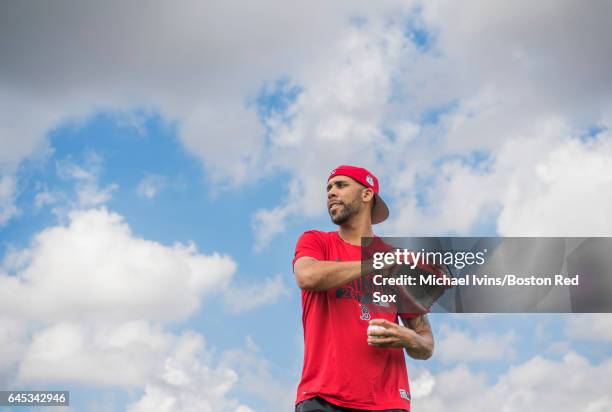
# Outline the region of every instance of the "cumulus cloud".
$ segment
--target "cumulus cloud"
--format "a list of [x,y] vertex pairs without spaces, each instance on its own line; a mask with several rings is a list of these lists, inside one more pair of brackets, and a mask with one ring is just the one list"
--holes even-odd
[[237,380],[236,372],[231,369],[220,366],[214,368],[210,366],[211,361],[209,353],[204,352],[204,342],[198,334],[187,334],[181,336],[180,340],[163,360],[161,367],[158,372],[150,382],[146,384],[143,396],[138,400],[127,407],[127,412],[153,411],[178,411],[182,412],[197,411],[249,411],[249,408],[228,397],[228,392]]
[[[399,235],[407,233],[429,235],[444,233],[472,233],[492,218],[500,236],[603,236],[612,232],[612,222],[605,211],[612,207],[612,199],[607,188],[612,180],[612,175],[604,165],[612,155],[612,141],[609,133],[603,132],[591,139],[581,139],[571,135],[566,126],[558,120],[551,120],[533,128],[532,135],[520,136],[502,143],[495,153],[484,158],[480,164],[474,165],[465,159],[448,160],[430,178],[421,193],[427,204],[420,205],[411,191],[399,196],[404,202],[399,214],[385,227]],[[567,216],[580,217],[571,219]]]
[[515,353],[513,349],[517,339],[516,334],[512,331],[503,334],[491,333],[478,333],[474,336],[466,330],[459,330],[444,324],[440,327],[441,333],[439,341],[436,345],[436,351],[441,360],[448,363],[459,362],[466,362],[491,361],[505,359],[511,359]]
[[228,394],[238,379],[237,373],[232,369],[215,362],[201,335],[190,331],[177,335],[171,334],[147,322],[135,321],[115,325],[95,326],[72,323],[59,323],[36,332],[20,364],[17,382],[21,384],[46,383],[50,382],[126,389],[131,388],[144,388],[143,395],[126,406],[128,411],[223,411],[248,410],[246,405],[241,405]]
[[[612,65],[611,46],[604,40],[610,33],[610,26],[606,23],[612,12],[611,5],[603,1],[593,2],[587,7],[573,0],[539,2],[536,6],[527,1],[507,3],[499,7],[485,0],[472,0],[460,5],[440,1],[422,2],[422,15],[425,26],[435,37],[435,48],[446,62],[453,64],[452,69],[445,72],[445,78],[453,83],[450,93],[461,95],[487,90],[501,109],[512,109],[511,116],[506,116],[503,125],[510,125],[517,120],[515,115],[539,117],[547,113],[559,113],[573,120],[597,120],[604,108],[610,104],[610,77],[606,74]],[[490,123],[491,131],[498,130],[503,134],[515,128],[505,129]],[[473,121],[477,123],[488,118],[479,113],[474,113]],[[501,121],[500,113],[496,110],[490,113]],[[463,138],[455,144],[464,144]]]
[[536,356],[525,362],[510,368],[491,383],[484,374],[473,372],[465,366],[460,366],[433,375],[433,388],[422,396],[413,396],[413,408],[418,409],[424,408],[432,412],[452,410],[460,412],[471,411],[475,409],[509,411],[515,410],[552,412],[580,410],[594,412],[604,412],[612,408],[611,387],[608,378],[612,372],[612,363],[609,359],[599,364],[591,364],[588,360],[573,352],[569,352],[559,362]]
[[266,278],[262,280],[248,284],[243,284],[235,282],[227,288],[224,294],[224,298],[225,304],[230,312],[235,313],[239,313],[253,309],[257,307],[274,304],[280,299],[289,296],[289,289],[284,280],[282,275],[278,274],[275,276]]
[[[271,410],[286,411],[293,407],[296,386],[289,387],[275,378],[272,373],[272,364],[262,356],[260,349],[255,343],[251,337],[247,336],[244,347],[237,349],[232,349],[225,352],[221,360],[221,364],[238,372],[239,379],[237,383],[241,389],[243,391],[262,400],[266,405],[265,410]],[[297,380],[293,382],[297,386]]]
[[[577,139],[566,140],[548,150],[539,160],[531,164],[529,172],[520,171],[508,180],[508,190],[503,193],[503,206],[498,222],[498,230],[502,235],[559,236],[606,236],[612,233],[612,219],[607,211],[612,210],[612,195],[608,189],[612,184],[612,172],[608,166],[609,162],[612,157],[612,134],[604,133],[596,138],[583,142]],[[518,144],[512,149],[515,158],[526,149]]]
[[565,330],[567,336],[574,339],[591,341],[608,342],[612,342],[612,314],[605,314],[572,314],[568,317]]
[[410,391],[412,398],[424,398],[431,394],[436,382],[434,377],[428,370],[424,370],[416,374],[416,378],[410,380]]
[[260,209],[255,212],[252,221],[252,227],[255,233],[256,237],[254,248],[255,251],[261,251],[267,246],[273,237],[285,230],[286,222],[289,217],[294,216],[304,203],[300,201],[303,191],[303,187],[297,179],[293,179],[290,183],[289,195],[284,204],[270,209]]
[[22,357],[27,345],[27,326],[15,319],[5,316],[0,316],[0,384],[7,384],[14,375],[19,362]]
[[167,246],[135,236],[121,216],[102,208],[71,212],[69,225],[48,228],[37,235],[30,248],[12,252],[7,258],[5,268],[14,275],[0,275],[0,304],[3,313],[10,313],[16,316],[47,321],[55,319],[78,319],[84,316],[102,318],[175,320],[184,318],[196,310],[202,296],[220,288],[229,281],[236,268],[235,262],[229,257],[216,253],[202,256],[193,244],[178,244]]
[[144,321],[134,321],[113,325],[91,325],[73,322],[59,322],[35,332],[21,360],[17,377],[22,382],[66,382],[80,384],[125,387],[135,387],[143,385],[163,364],[164,358],[180,338],[168,334]]
[[[171,333],[166,328],[167,323],[185,320],[198,309],[201,301],[208,295],[228,293],[225,299],[241,312],[275,300],[286,291],[282,278],[278,276],[264,280],[264,292],[247,284],[239,284],[237,288],[228,288],[237,267],[231,257],[215,253],[204,255],[192,244],[163,245],[135,235],[122,217],[103,208],[71,211],[67,224],[47,228],[36,235],[27,249],[10,249],[0,268],[0,381],[9,385],[66,384],[125,389],[144,389],[144,394],[128,406],[129,411],[154,410],[190,411],[194,410],[249,411],[249,407],[238,403],[230,393],[238,379],[238,372],[226,362],[219,362],[200,334],[193,332]],[[240,373],[248,377],[260,371],[261,362],[267,362],[261,355],[249,352],[251,364],[241,366]],[[255,296],[250,302],[245,298]]]

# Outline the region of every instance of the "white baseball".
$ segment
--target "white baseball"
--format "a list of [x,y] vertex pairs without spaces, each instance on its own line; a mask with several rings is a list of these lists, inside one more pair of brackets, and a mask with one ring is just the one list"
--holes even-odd
[[369,325],[367,330],[367,334],[370,336],[380,336],[379,334],[380,332],[384,332],[386,329],[385,327],[377,325]]

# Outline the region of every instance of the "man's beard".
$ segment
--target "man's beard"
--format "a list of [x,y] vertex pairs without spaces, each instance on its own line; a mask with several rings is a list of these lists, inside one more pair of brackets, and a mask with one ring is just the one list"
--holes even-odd
[[354,215],[358,214],[359,210],[359,206],[356,200],[347,204],[343,203],[340,210],[334,215],[331,214],[331,211],[329,211],[330,216],[334,224],[341,225],[347,222]]

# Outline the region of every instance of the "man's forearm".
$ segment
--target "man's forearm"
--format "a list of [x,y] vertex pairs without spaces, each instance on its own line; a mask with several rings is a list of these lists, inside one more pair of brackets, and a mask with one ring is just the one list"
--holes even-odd
[[429,358],[432,356],[434,348],[434,339],[432,330],[427,315],[425,314],[419,316],[404,320],[405,326],[402,334],[402,344],[409,356],[415,359],[420,359],[424,360]]
[[405,341],[404,347],[409,356],[415,359],[419,359],[424,360],[428,359],[432,356],[434,347],[434,342],[433,335],[429,333],[423,333],[419,334],[412,330],[405,328],[410,331],[409,336]]
[[342,262],[320,261],[312,261],[306,266],[296,270],[296,277],[299,287],[306,290],[321,291],[341,286],[361,276],[361,261]]

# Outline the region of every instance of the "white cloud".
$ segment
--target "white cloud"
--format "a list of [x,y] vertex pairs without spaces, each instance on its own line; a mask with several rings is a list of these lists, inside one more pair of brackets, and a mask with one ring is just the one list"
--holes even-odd
[[228,393],[238,379],[236,372],[225,366],[216,366],[211,351],[206,348],[202,335],[188,331],[176,336],[146,322],[138,321],[112,325],[91,325],[71,323],[60,323],[43,329],[34,335],[21,361],[16,381],[23,385],[47,383],[56,383],[127,389],[134,388],[144,388],[144,393],[140,398],[128,405],[127,410],[132,412],[143,411],[230,411],[247,408],[230,397]]
[[236,412],[253,412],[253,410],[247,406],[243,405],[240,405],[236,410]]
[[0,310],[22,318],[51,322],[55,319],[74,320],[84,319],[121,320],[147,319],[158,321],[171,321],[184,319],[197,310],[203,297],[213,293],[221,294],[230,313],[241,313],[261,306],[275,303],[284,296],[288,296],[288,290],[281,274],[252,283],[231,283],[237,266],[230,257],[215,252],[210,255],[200,254],[195,245],[178,243],[168,246],[141,238],[134,234],[121,216],[104,208],[70,212],[68,225],[51,227],[39,233],[27,249],[9,249],[2,266],[5,274],[0,271]]
[[570,352],[559,361],[550,360],[537,356],[521,364],[514,366],[490,383],[485,375],[472,372],[466,366],[461,366],[435,374],[433,388],[426,396],[414,396],[412,403],[415,410],[424,408],[431,412],[453,410],[458,412],[495,409],[504,412],[516,410],[546,412],[569,412],[577,410],[593,412],[603,412],[612,408],[611,385],[608,378],[612,372],[612,360],[608,359],[602,363],[593,365],[576,353]]
[[0,308],[3,313],[51,323],[54,319],[75,319],[90,318],[131,320],[136,319],[173,320],[182,319],[197,310],[201,298],[206,294],[223,289],[235,271],[236,265],[230,257],[214,253],[210,255],[199,254],[194,244],[166,246],[135,236],[121,216],[101,208],[69,213],[69,225],[48,228],[37,235],[29,249],[11,252],[7,260],[14,267],[4,267],[15,276],[0,275]]
[[440,326],[441,335],[436,344],[436,350],[437,356],[444,362],[450,363],[457,362],[468,362],[491,361],[505,359],[511,359],[515,354],[514,348],[517,338],[513,330],[503,334],[489,333],[477,333],[474,337],[466,330],[458,330],[444,324]]
[[[142,239],[134,235],[121,216],[102,208],[77,210],[68,213],[68,224],[45,229],[35,237],[30,248],[19,250],[9,247],[2,266],[4,271],[15,276],[8,276],[0,272],[0,282],[5,285],[3,307],[10,311],[34,318],[50,319],[58,315],[67,319],[82,315],[106,318],[111,315],[132,320],[141,317],[157,319],[158,314],[169,320],[183,318],[194,311],[201,296],[213,290],[225,293],[224,298],[231,311],[239,313],[277,300],[288,293],[280,275],[263,280],[263,285],[234,284],[228,287],[236,266],[231,258],[214,253],[210,256],[200,255],[193,244],[176,244],[170,247]],[[93,155],[89,170],[69,162],[61,162],[57,169],[62,177],[84,181],[87,186],[97,187],[100,159]],[[16,295],[32,297],[39,304],[30,306],[17,299]],[[62,288],[61,284],[71,284],[71,289]],[[106,312],[107,304],[113,307]],[[183,289],[189,289],[185,297]],[[246,299],[250,294],[256,298]]]
[[88,208],[104,204],[110,200],[113,191],[118,188],[118,184],[112,184],[104,188],[99,188],[98,183],[102,167],[102,158],[98,155],[94,153],[89,153],[86,158],[84,166],[80,166],[68,160],[61,161],[57,163],[57,171],[59,176],[65,179],[74,181],[77,195],[76,206],[82,208]]
[[574,314],[568,315],[565,332],[568,337],[575,339],[602,342],[612,342],[612,314],[604,313],[600,314]]
[[451,93],[462,95],[478,90],[487,89],[497,97],[496,101],[513,111],[502,125],[511,124],[517,112],[525,115],[529,112],[538,117],[546,113],[562,113],[573,119],[597,119],[602,108],[610,104],[610,78],[607,74],[612,66],[611,49],[607,40],[611,29],[607,22],[612,12],[607,2],[595,2],[586,6],[571,0],[539,2],[535,5],[527,1],[518,1],[497,5],[485,0],[472,0],[459,4],[437,1],[422,1],[424,23],[436,37],[436,50],[446,63],[454,64],[445,73],[445,79],[453,79]]
[[69,322],[59,322],[35,332],[20,362],[18,378],[23,383],[42,382],[64,382],[80,384],[125,387],[135,387],[144,385],[148,378],[161,367],[160,363],[179,339],[161,331],[159,327],[155,328],[143,321],[134,321],[114,325],[88,324]]
[[236,372],[224,366],[210,367],[210,354],[203,354],[203,341],[199,335],[185,335],[165,360],[160,374],[145,386],[145,394],[137,401],[127,406],[127,412],[169,411],[167,412],[226,411],[247,412],[251,410],[248,406],[240,404],[235,400],[228,397],[228,393],[238,379]]
[[19,361],[23,355],[27,342],[27,330],[24,324],[16,320],[6,316],[0,316],[0,385],[6,388],[14,375]]
[[431,394],[434,388],[435,384],[435,378],[428,370],[424,370],[416,374],[416,378],[410,380],[410,391],[412,398],[424,398]]
[[155,175],[148,175],[143,178],[138,185],[137,192],[139,196],[144,197],[148,199],[152,199],[158,195],[164,188],[167,184],[166,180],[163,176]]
[[276,303],[283,297],[289,297],[289,290],[281,274],[277,274],[276,276],[267,278],[248,284],[235,283],[228,286],[224,294],[224,302],[229,311],[233,313],[239,313],[253,309],[257,307],[264,306]]
[[[576,139],[561,142],[555,147],[550,147],[538,161],[531,164],[528,171],[518,171],[513,179],[509,179],[508,189],[502,198],[503,208],[498,221],[498,229],[500,234],[508,236],[608,236],[612,231],[612,219],[608,213],[612,208],[612,191],[608,190],[612,185],[612,171],[608,165],[612,156],[612,134],[607,133],[597,138],[583,143]],[[514,147],[517,158],[526,148]]]
[[36,182],[36,188],[37,192],[34,198],[35,211],[39,211],[46,206],[52,206],[51,211],[61,220],[66,220],[70,211],[77,209],[87,209],[105,204],[111,199],[113,194],[119,187],[115,182],[100,188],[100,181],[103,168],[103,158],[95,152],[88,152],[80,165],[73,161],[70,154],[65,158],[55,162],[57,176],[71,185],[71,190],[54,188],[49,188],[49,184],[45,182]]
[[[174,334],[164,328],[167,322],[184,320],[196,310],[204,297],[213,293],[224,293],[237,267],[230,257],[218,254],[202,255],[193,244],[166,246],[134,235],[121,216],[101,208],[70,212],[68,224],[48,228],[35,236],[28,249],[10,249],[0,267],[0,362],[0,382],[15,385],[61,384],[125,390],[143,388],[144,395],[127,406],[130,411],[154,410],[191,411],[251,411],[249,407],[238,402],[231,393],[237,381],[244,376],[247,380],[262,373],[273,382],[266,359],[248,345],[236,353],[248,353],[249,364],[240,365],[240,374],[224,360],[232,356],[205,347],[203,335],[189,331]],[[278,276],[264,280],[264,293],[254,286],[242,285],[227,292],[236,299],[244,299],[255,290],[269,299],[256,298],[251,302],[233,302],[242,311],[267,303],[286,293],[282,278]]]
[[285,223],[288,217],[295,215],[301,209],[299,200],[304,190],[296,178],[289,183],[289,196],[285,203],[279,206],[269,209],[260,209],[255,212],[252,221],[252,229],[254,230],[256,237],[254,248],[255,251],[261,251],[267,246],[273,237],[285,230]]
[[252,227],[255,233],[256,237],[254,248],[255,251],[260,251],[264,249],[274,237],[285,230],[287,217],[291,215],[291,210],[295,207],[291,204],[287,204],[270,209],[260,209],[255,212],[252,222]]
[[[609,133],[605,132],[584,141],[573,135],[562,121],[552,119],[534,127],[529,135],[516,137],[505,142],[499,142],[499,147],[482,164],[474,166],[463,160],[449,160],[434,172],[423,193],[428,205],[424,207],[417,203],[414,191],[405,191],[398,196],[404,206],[384,228],[398,235],[439,235],[443,233],[473,233],[479,225],[493,218],[499,234],[507,236],[604,236],[612,231],[612,221],[606,211],[612,208],[612,199],[607,188],[612,182],[612,175],[605,166],[612,153],[612,141]],[[571,219],[567,216],[580,217]]]
[[[273,375],[271,370],[273,366],[270,362],[261,355],[260,349],[255,343],[251,337],[247,336],[244,348],[228,350],[222,355],[221,364],[238,372],[238,377],[237,386],[243,391],[262,400],[266,405],[265,410],[281,412],[292,409],[295,398],[295,386],[288,387],[287,384],[278,381]],[[298,376],[296,379],[293,384],[297,385]]]

